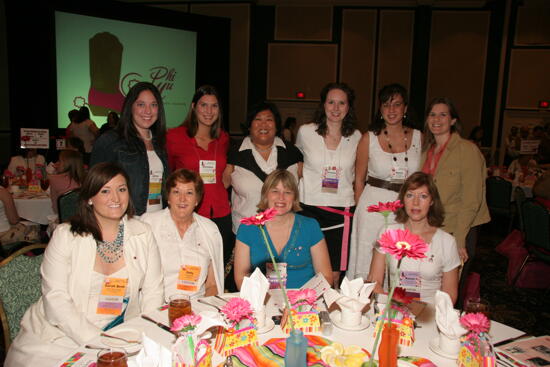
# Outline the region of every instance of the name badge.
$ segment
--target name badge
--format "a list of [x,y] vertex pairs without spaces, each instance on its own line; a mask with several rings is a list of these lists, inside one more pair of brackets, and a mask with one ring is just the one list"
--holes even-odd
[[202,179],[205,184],[215,184],[216,182],[216,161],[214,160],[200,160],[199,163],[199,173]]
[[420,272],[408,271],[401,271],[400,278],[400,287],[404,288],[407,296],[412,297],[416,299],[420,299],[421,282],[422,284]]
[[162,181],[162,171],[158,172],[150,171],[149,188],[149,193],[148,197],[149,201],[149,204],[160,204],[161,193]]
[[[274,268],[272,262],[266,262],[266,277],[268,280],[270,285],[270,289],[280,289],[280,285],[277,273]],[[277,262],[277,266],[280,273],[283,285],[286,287],[287,279],[287,262]]]
[[340,173],[340,169],[335,166],[325,166],[322,175],[321,192],[326,193],[332,193],[336,194],[338,192],[338,188]]
[[122,313],[123,301],[125,295],[128,282],[128,278],[110,278],[106,277],[104,281],[98,302],[96,313],[99,314],[113,315],[117,316]]
[[201,267],[192,265],[182,265],[179,272],[177,284],[177,289],[186,291],[195,292],[198,290],[198,282],[201,272]]
[[403,183],[407,177],[408,175],[408,168],[404,167],[393,167],[392,169],[391,178],[391,182],[398,183]]

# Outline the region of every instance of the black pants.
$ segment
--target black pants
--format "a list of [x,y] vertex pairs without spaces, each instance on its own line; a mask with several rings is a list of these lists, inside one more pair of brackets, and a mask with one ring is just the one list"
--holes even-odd
[[[232,230],[232,220],[231,215],[228,215],[224,217],[214,218],[210,218],[217,226],[221,234],[223,243],[223,253],[225,267],[229,264],[233,251],[235,244],[235,236]],[[225,277],[224,284],[225,290],[232,292],[236,292],[237,290],[234,279],[232,263],[231,265],[231,270],[229,274]]]
[[467,278],[469,274],[474,260],[476,249],[478,237],[479,226],[471,227],[466,237],[465,243],[468,256],[468,260],[464,264],[459,281],[457,302],[455,307],[462,310],[462,306],[466,282]]

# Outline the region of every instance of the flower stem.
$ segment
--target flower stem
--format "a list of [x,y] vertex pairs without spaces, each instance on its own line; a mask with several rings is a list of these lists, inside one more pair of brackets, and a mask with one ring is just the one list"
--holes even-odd
[[258,225],[263,237],[275,271],[276,272],[280,287],[282,291],[285,305],[288,310],[288,317],[291,330],[294,330],[294,323],[292,319],[291,309],[289,300],[287,295],[285,286],[284,285],[279,271],[278,266],[272,251],[271,250],[263,225]]
[[[381,316],[381,321],[378,328],[375,339],[370,359],[369,360],[368,367],[374,367],[374,357],[382,331],[383,327],[385,323],[385,319],[387,318],[389,327],[391,328],[392,318],[390,314],[391,308],[392,299],[396,286],[396,282],[391,282],[395,284],[390,286],[390,290],[388,296],[385,308]],[[399,273],[399,269],[401,264],[401,258],[397,265],[397,273]],[[386,258],[388,264],[387,266],[389,269],[389,255],[386,254]]]

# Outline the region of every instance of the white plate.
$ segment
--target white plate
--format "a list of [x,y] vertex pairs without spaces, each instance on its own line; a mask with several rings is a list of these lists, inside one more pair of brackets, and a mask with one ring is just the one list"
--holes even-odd
[[273,320],[270,318],[265,317],[267,318],[263,327],[257,329],[257,334],[262,334],[266,333],[270,331],[274,328],[275,324]]
[[430,350],[431,350],[438,355],[443,357],[446,358],[456,360],[458,357],[458,353],[454,355],[448,353],[443,351],[439,348],[439,337],[435,337],[434,339],[430,340],[429,345]]
[[363,330],[369,327],[370,326],[370,322],[369,318],[365,315],[363,314],[361,319],[361,323],[358,325],[351,326],[343,325],[341,322],[341,311],[339,310],[334,310],[329,314],[331,320],[335,326],[341,329],[349,331],[358,331]]
[[106,345],[112,347],[125,349],[128,354],[141,349],[142,345],[141,343],[142,339],[140,331],[136,329],[127,327],[122,327],[109,330],[106,333],[110,335],[121,337],[130,340],[138,340],[140,343],[128,343],[124,341],[118,339],[101,336],[101,342]]

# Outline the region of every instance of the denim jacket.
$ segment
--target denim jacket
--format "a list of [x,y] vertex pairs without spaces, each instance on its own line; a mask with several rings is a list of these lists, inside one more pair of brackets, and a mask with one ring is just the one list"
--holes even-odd
[[[120,137],[116,131],[112,130],[101,135],[94,144],[91,156],[90,167],[101,162],[114,162],[119,164],[126,172],[130,179],[129,185],[132,199],[137,215],[143,214],[146,210],[149,191],[149,164],[144,144],[139,140],[130,142]],[[162,162],[163,166],[162,194],[164,199],[164,185],[169,172],[167,161],[167,157],[165,149],[158,146],[156,139],[153,139],[154,150]],[[163,208],[166,204],[163,199]]]

